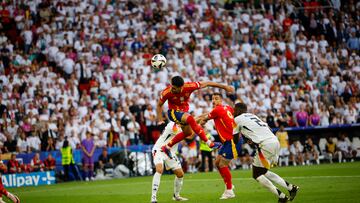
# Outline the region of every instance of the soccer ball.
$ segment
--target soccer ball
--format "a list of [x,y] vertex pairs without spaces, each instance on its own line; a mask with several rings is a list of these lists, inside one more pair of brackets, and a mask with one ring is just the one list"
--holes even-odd
[[151,65],[154,70],[157,71],[161,70],[166,64],[167,60],[166,60],[165,56],[164,56],[161,54],[157,54],[153,56],[151,60]]

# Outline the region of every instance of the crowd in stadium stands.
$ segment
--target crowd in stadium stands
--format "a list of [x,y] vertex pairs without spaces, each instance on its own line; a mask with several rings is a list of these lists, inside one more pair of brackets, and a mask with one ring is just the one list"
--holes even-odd
[[[244,101],[251,111],[267,121],[270,127],[289,126],[322,126],[359,123],[360,101],[359,91],[360,83],[360,2],[353,1],[323,0],[316,1],[262,0],[225,1],[225,6],[221,5],[215,0],[202,1],[190,0],[147,0],[143,1],[115,0],[42,0],[14,1],[8,0],[0,4],[0,117],[0,142],[2,153],[15,152],[20,153],[59,150],[66,138],[72,148],[79,148],[88,131],[93,134],[96,148],[153,143],[159,134],[155,119],[155,107],[160,91],[167,85],[172,74],[181,74],[187,81],[206,80],[228,83],[235,87],[236,93],[229,96],[228,102]],[[209,111],[212,105],[210,99],[213,89],[198,91],[192,98],[190,110],[196,115]],[[155,73],[150,69],[149,60],[156,53],[163,53],[168,60],[167,68]],[[11,168],[11,170],[43,170],[48,166],[40,164],[35,160],[29,169]],[[291,145],[290,150],[296,152],[304,146],[296,142]],[[294,153],[293,158],[300,164],[306,160]],[[311,142],[304,145],[313,156],[317,155],[311,148]]]

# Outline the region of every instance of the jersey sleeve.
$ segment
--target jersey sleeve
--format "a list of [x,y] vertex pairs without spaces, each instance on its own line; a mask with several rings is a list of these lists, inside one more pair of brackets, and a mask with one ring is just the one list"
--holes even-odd
[[185,90],[190,92],[200,89],[201,85],[200,87],[200,82],[188,82],[184,84],[184,86]]
[[237,117],[234,119],[236,127],[234,130],[234,134],[242,132],[241,131],[241,118],[239,117]]
[[165,89],[165,90],[161,92],[160,96],[160,100],[163,104],[164,103],[168,100],[170,93],[170,88],[169,88]]
[[217,117],[219,114],[219,109],[220,108],[216,107],[208,114],[209,119],[213,119]]

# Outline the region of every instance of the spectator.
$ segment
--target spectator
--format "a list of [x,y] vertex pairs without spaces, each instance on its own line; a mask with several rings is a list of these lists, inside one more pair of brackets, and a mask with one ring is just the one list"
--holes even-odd
[[323,126],[328,126],[329,124],[329,111],[327,110],[325,105],[324,104],[321,108],[320,113],[320,125]]
[[2,150],[6,153],[10,152],[14,152],[16,151],[17,141],[12,139],[14,138],[8,133],[7,134],[7,139],[4,143],[4,150]]
[[300,111],[296,113],[296,126],[299,127],[306,127],[308,124],[308,114],[305,110],[305,106],[303,105],[300,106]]
[[293,165],[293,166],[300,165],[305,165],[303,154],[304,147],[303,146],[300,142],[301,141],[294,141],[292,145],[290,147],[290,160],[292,161]]
[[81,147],[83,155],[83,157],[82,155],[84,171],[85,175],[85,179],[86,181],[93,180],[94,176],[94,161],[93,157],[95,150],[95,145],[93,140],[93,136],[90,131],[86,132],[86,139],[84,139],[81,143]]
[[106,168],[107,169],[113,169],[115,166],[112,159],[108,154],[107,148],[105,146],[102,150],[102,154],[100,155],[98,159],[99,167],[100,170],[103,170],[104,174],[108,173],[107,172]]
[[305,156],[305,160],[307,165],[310,165],[310,160],[313,159],[316,161],[316,164],[320,164],[319,156],[319,152],[317,146],[315,145],[310,137],[309,136],[305,142],[304,148]]
[[17,147],[16,151],[20,153],[25,153],[29,151],[30,150],[27,140],[25,132],[20,129],[19,132],[20,130],[20,135],[17,141]]
[[27,144],[29,147],[31,151],[35,151],[37,152],[41,150],[41,141],[38,135],[37,136],[37,131],[33,130],[32,132],[31,130],[30,137],[27,138]]
[[281,125],[279,129],[276,133],[276,135],[280,143],[279,161],[279,166],[281,166],[283,161],[285,162],[285,166],[288,166],[290,152],[289,151],[289,147],[288,134],[286,130],[285,132],[284,126]]
[[275,121],[275,119],[273,115],[271,110],[269,109],[267,109],[267,113],[266,122],[267,122],[269,127],[272,128],[273,128],[277,127]]
[[44,161],[45,170],[49,171],[54,170],[55,170],[56,166],[56,161],[53,157],[51,153],[49,153],[47,158]]
[[34,172],[44,171],[44,165],[42,161],[40,159],[40,155],[39,153],[35,153],[34,157],[33,158],[30,163],[31,171]]
[[[336,145],[333,141],[333,139],[334,138],[331,137],[327,138],[327,142],[325,148],[326,155],[328,158],[331,164],[332,162],[333,164],[333,159],[337,153],[337,149]],[[339,162],[341,162],[340,156],[339,158]]]
[[318,112],[316,110],[314,107],[311,111],[311,115],[309,116],[309,120],[308,122],[310,126],[318,126],[320,123],[320,115],[316,113]]
[[21,173],[21,171],[22,171],[19,163],[16,159],[16,154],[11,154],[11,158],[8,162],[7,164],[8,172],[9,173]]
[[348,161],[354,161],[354,157],[356,157],[356,150],[352,150],[351,144],[350,142],[344,133],[343,132],[340,136],[339,140],[336,145],[337,149],[339,152],[339,163],[343,161],[344,162],[346,162],[346,159],[348,159]]

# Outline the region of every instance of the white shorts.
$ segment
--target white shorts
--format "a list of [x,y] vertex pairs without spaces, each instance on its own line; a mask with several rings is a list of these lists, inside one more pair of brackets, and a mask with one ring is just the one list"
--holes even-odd
[[289,152],[288,148],[280,148],[279,154],[280,158],[282,156],[289,156],[290,152]]
[[154,165],[161,164],[165,164],[165,166],[166,170],[170,170],[168,169],[175,170],[181,168],[181,164],[177,157],[174,154],[171,160],[164,152],[163,152],[159,150],[153,150],[152,153],[153,157],[153,161]]
[[277,139],[271,139],[263,141],[260,145],[260,151],[261,153],[260,154],[258,149],[255,155],[253,165],[257,167],[260,167],[270,169],[271,165],[276,164],[277,164],[279,157],[280,145]]

